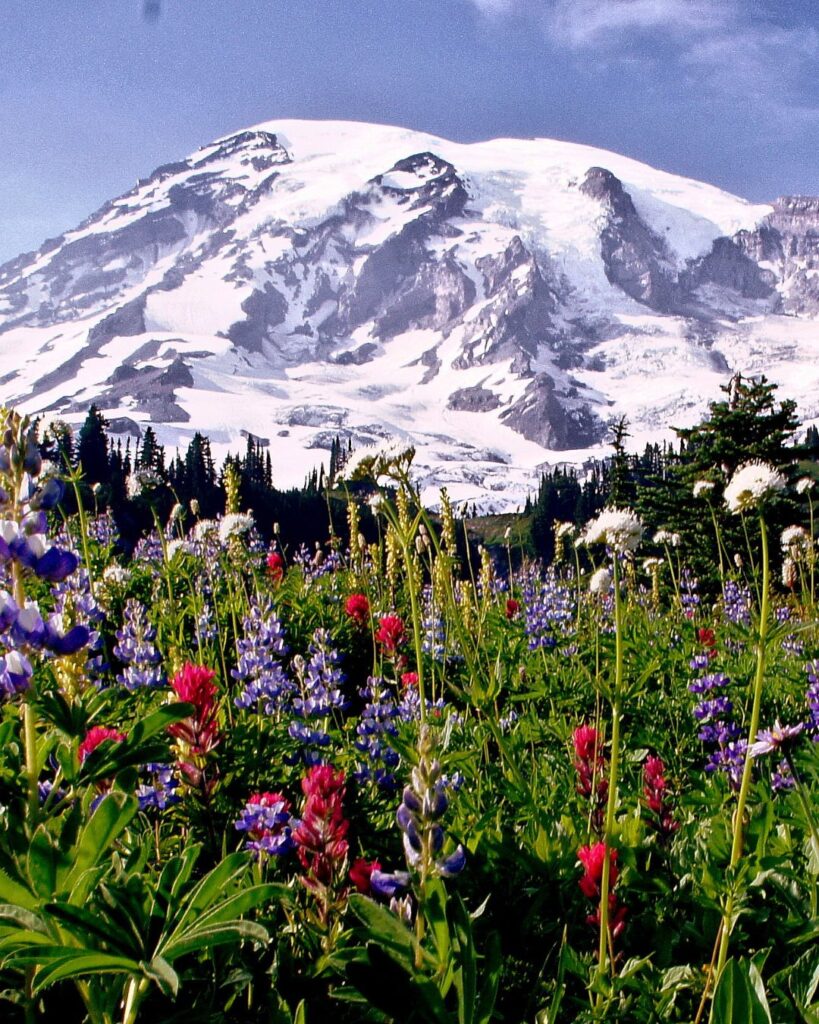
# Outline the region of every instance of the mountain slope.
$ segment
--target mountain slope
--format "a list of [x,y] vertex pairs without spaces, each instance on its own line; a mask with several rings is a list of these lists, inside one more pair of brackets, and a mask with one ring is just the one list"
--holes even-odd
[[465,145],[398,128],[340,122],[277,121],[227,136],[179,162],[163,166],[68,233],[0,268],[0,399],[23,409],[76,420],[95,401],[118,430],[134,432],[150,421],[166,444],[183,444],[199,429],[218,446],[239,446],[242,430],[269,440],[277,481],[299,484],[337,434],[358,446],[394,435],[415,441],[422,478],[431,489],[445,483],[455,497],[502,509],[519,503],[543,463],[576,459],[602,443],[611,420],[627,414],[637,443],[694,421],[731,371],[765,372],[795,397],[808,420],[816,416],[819,289],[819,200],[790,196],[763,207],[606,151],[550,140],[501,140]]

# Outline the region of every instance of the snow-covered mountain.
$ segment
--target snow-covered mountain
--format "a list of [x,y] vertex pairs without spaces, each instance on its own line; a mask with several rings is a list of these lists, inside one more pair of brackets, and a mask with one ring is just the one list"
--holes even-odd
[[197,429],[209,435],[217,451],[240,448],[242,432],[268,439],[277,483],[300,483],[338,435],[358,447],[391,436],[413,440],[427,497],[444,484],[454,497],[501,509],[518,505],[544,465],[577,460],[604,441],[608,424],[627,414],[635,446],[695,421],[732,372],[765,373],[797,401],[806,422],[819,418],[819,198],[786,197],[764,207],[605,151],[559,141],[506,139],[466,145],[399,128],[342,122],[273,121],[220,139],[185,159],[159,168],[69,232],[0,267],[0,402],[78,422],[94,401],[118,431],[135,433],[149,421],[165,444],[185,445]]

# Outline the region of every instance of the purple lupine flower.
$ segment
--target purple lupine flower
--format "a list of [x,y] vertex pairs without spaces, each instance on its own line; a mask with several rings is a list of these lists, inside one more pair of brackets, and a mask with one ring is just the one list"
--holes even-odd
[[796,781],[792,773],[790,766],[786,760],[782,760],[777,767],[771,774],[771,787],[774,792],[778,792],[792,789],[795,785]]
[[553,568],[550,567],[542,578],[534,569],[527,572],[521,578],[521,591],[524,604],[525,626],[530,650],[555,647],[560,639],[566,636],[574,619],[575,608],[573,591],[559,581]]
[[808,686],[806,692],[806,700],[809,711],[808,729],[814,742],[819,742],[819,659],[809,662],[806,666],[808,678]]
[[32,666],[24,654],[16,650],[10,650],[4,655],[0,656],[0,692],[8,696],[13,696],[28,689],[33,673]]
[[[710,693],[716,689],[724,687],[730,682],[729,678],[723,673],[711,673],[700,677],[688,686],[689,691],[696,694]],[[706,660],[706,668],[708,663]]]
[[153,643],[156,632],[148,621],[147,612],[142,604],[135,599],[129,599],[125,606],[123,627],[115,633],[118,641],[112,653],[124,664],[123,671],[116,676],[117,681],[131,691],[143,688],[157,688],[166,685],[166,678],[160,664],[160,655]]
[[136,791],[140,810],[154,809],[162,811],[179,802],[181,798],[177,791],[180,785],[180,780],[174,773],[174,769],[172,765],[157,763],[148,763],[140,770],[149,776],[150,781],[141,784]]
[[[55,584],[51,589],[55,602],[55,612],[62,617],[62,621],[50,617],[47,624],[57,637],[56,644],[50,647],[56,653],[69,653],[68,648],[74,646],[76,651],[83,646],[88,646],[89,656],[85,668],[89,678],[97,680],[107,666],[104,661],[102,636],[97,628],[105,619],[104,613],[92,594],[89,574],[85,568],[81,568],[64,581]],[[67,635],[63,633],[63,623],[66,619],[85,629],[87,634],[86,643],[79,643],[80,637],[78,633],[70,631]]]
[[285,672],[280,662],[287,652],[283,627],[268,602],[261,605],[254,602],[243,622],[244,637],[238,641],[239,656],[237,666],[231,673],[234,679],[245,684],[242,692],[235,700],[236,706],[244,708],[257,708],[263,700],[264,712],[271,716],[288,709],[295,685]]
[[398,766],[400,759],[398,753],[389,745],[389,738],[397,734],[396,720],[400,715],[399,707],[381,677],[369,677],[367,685],[359,690],[359,695],[367,701],[360,715],[356,730],[355,748],[365,757],[369,764],[361,764],[355,776],[358,782],[371,778],[384,788],[395,788],[396,782],[392,770]]
[[326,747],[330,741],[329,734],[322,728],[308,726],[308,719],[327,719],[333,712],[345,709],[350,704],[340,687],[344,680],[344,673],[337,667],[341,657],[330,645],[330,635],[325,629],[317,629],[309,648],[310,658],[306,663],[302,657],[295,658],[293,663],[298,679],[298,692],[292,697],[291,708],[296,720],[290,724],[290,734],[305,748],[301,753],[308,764],[316,763],[318,757],[309,751],[308,746]]
[[408,889],[411,881],[409,873],[405,871],[397,871],[389,873],[374,869],[370,877],[370,884],[371,892],[386,899],[392,899]]
[[465,852],[460,844],[450,855],[441,856],[445,840],[445,833],[440,821],[448,807],[447,787],[438,761],[433,757],[432,734],[424,728],[419,739],[419,763],[411,771],[411,784],[404,789],[401,802],[396,813],[396,821],[403,834],[404,850],[408,865],[425,873],[429,871],[447,877],[457,874],[465,865]]
[[728,620],[737,625],[749,626],[751,619],[751,597],[749,587],[741,586],[733,580],[727,580],[723,587],[723,603],[725,615]]
[[689,619],[694,618],[700,604],[700,597],[698,591],[698,581],[689,567],[684,567],[681,572],[679,585],[680,589],[680,599],[684,614]]
[[290,803],[285,797],[278,793],[265,792],[251,796],[234,825],[236,829],[247,833],[246,847],[254,852],[258,860],[262,855],[271,856],[282,856],[292,851],[296,847],[291,833],[300,823],[292,817]]
[[747,741],[739,739],[726,744],[710,755],[709,759],[705,766],[707,772],[723,771],[727,774],[731,788],[735,790],[739,789],[744,768],[747,749]]
[[730,699],[725,696],[720,696],[715,698],[704,700],[697,705],[693,710],[693,714],[697,721],[709,721],[721,719],[730,714],[733,710],[733,705]]

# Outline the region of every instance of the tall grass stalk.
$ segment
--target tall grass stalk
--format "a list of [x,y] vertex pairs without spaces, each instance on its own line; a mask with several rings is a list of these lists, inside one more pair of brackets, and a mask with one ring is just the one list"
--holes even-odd
[[612,718],[611,743],[609,771],[609,783],[603,840],[605,849],[602,872],[599,915],[600,919],[600,928],[598,952],[598,972],[600,979],[605,974],[608,964],[609,936],[609,900],[611,869],[611,854],[617,802],[620,755],[620,723],[622,711],[623,673],[623,612],[620,588],[620,574],[619,555],[615,552],[613,560],[614,607],[615,623],[615,677],[611,702]]
[[[753,688],[751,713],[748,734],[748,746],[746,750],[742,776],[733,821],[733,835],[729,865],[732,870],[736,868],[742,855],[744,836],[744,818],[751,782],[753,759],[749,752],[751,744],[756,740],[759,727],[761,698],[763,688],[766,660],[766,648],[770,615],[770,564],[767,531],[764,518],[761,514],[759,519],[761,542],[762,572],[761,597],[757,645],[756,671]],[[727,895],[722,920],[722,928],[715,977],[719,977],[727,959],[734,911],[734,893],[732,889]]]

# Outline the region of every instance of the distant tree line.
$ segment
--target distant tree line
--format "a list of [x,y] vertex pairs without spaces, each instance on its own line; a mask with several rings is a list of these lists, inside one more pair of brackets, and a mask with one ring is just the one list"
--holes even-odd
[[[793,400],[777,401],[775,386],[761,378],[735,378],[724,389],[725,399],[711,403],[703,422],[692,428],[676,429],[677,443],[648,444],[641,455],[627,452],[628,424],[623,419],[611,430],[611,456],[590,462],[580,470],[564,466],[542,474],[536,494],[527,500],[516,536],[526,536],[526,550],[548,562],[555,556],[555,525],[568,522],[579,528],[606,506],[635,507],[648,526],[647,551],[654,532],[660,528],[679,534],[691,568],[707,577],[719,562],[711,509],[722,532],[727,552],[743,552],[745,544],[742,522],[723,508],[722,489],[735,469],[748,459],[761,459],[783,469],[792,479],[815,472],[819,451],[819,430],[810,426],[801,444],[794,440],[800,425]],[[250,435],[243,455],[229,455],[220,468],[216,467],[208,438],[197,432],[184,452],[178,452],[169,460],[152,427],[147,426],[138,442],[109,436],[106,420],[94,405],[76,436],[66,424],[51,425],[42,443],[44,456],[79,475],[78,492],[85,508],[111,511],[126,550],[154,526],[156,516],[165,523],[175,502],[183,506],[187,523],[193,522],[192,502],[201,518],[214,518],[225,511],[225,475],[233,471],[238,475],[241,510],[251,510],[261,536],[269,542],[276,523],[289,546],[322,544],[332,535],[347,544],[345,492],[334,489],[335,477],[351,453],[351,444],[335,437],[330,448],[328,472],[322,466],[309,472],[301,488],[276,488],[270,450]],[[805,519],[805,511],[793,496],[777,503],[770,524],[776,529]],[[128,495],[128,480],[143,470],[151,470],[158,484],[147,493]],[[692,495],[695,481],[711,481],[710,507]],[[361,524],[368,541],[375,537],[375,524],[365,507]],[[65,512],[75,511],[76,498],[71,488],[65,497]]]

